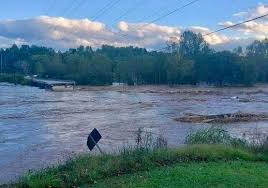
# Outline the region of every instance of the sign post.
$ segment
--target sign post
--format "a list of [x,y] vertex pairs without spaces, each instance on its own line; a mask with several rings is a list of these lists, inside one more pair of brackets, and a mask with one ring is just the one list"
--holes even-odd
[[101,154],[105,154],[104,153],[98,144],[99,141],[102,137],[98,130],[95,127],[92,132],[89,135],[87,141],[87,145],[90,151],[92,151],[94,149],[95,145],[99,150]]

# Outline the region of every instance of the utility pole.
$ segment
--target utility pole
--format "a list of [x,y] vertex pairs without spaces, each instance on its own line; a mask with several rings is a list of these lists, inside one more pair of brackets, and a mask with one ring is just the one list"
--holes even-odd
[[1,70],[1,77],[2,75],[3,64],[2,51],[1,49],[1,66],[0,64],[1,68],[0,66]]

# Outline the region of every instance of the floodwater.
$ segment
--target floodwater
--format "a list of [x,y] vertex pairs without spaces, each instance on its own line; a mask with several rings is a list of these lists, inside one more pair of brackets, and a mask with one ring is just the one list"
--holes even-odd
[[[260,88],[207,89],[200,93],[198,88],[170,88],[162,86],[157,87],[123,88],[103,87],[99,89],[94,88],[72,92],[52,92],[32,87],[0,83],[0,184],[13,180],[25,173],[30,169],[38,169],[59,163],[76,154],[89,152],[86,145],[87,134],[94,128],[98,128],[104,138],[99,142],[104,151],[115,151],[124,145],[133,144],[135,137],[135,132],[140,128],[150,128],[158,130],[167,140],[171,147],[182,145],[187,134],[198,129],[209,126],[205,124],[196,124],[176,122],[174,118],[181,116],[185,113],[208,114],[213,114],[239,112],[247,112],[251,113],[268,112],[268,87]],[[248,123],[236,123],[224,125],[220,125],[229,131],[232,135],[240,137],[245,136],[249,138],[256,133],[268,133],[268,122],[252,122]],[[249,98],[251,101],[243,102],[239,101],[238,98]]]

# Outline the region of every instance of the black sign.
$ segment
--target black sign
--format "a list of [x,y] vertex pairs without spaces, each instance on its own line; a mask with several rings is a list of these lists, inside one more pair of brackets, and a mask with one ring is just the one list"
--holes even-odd
[[102,137],[101,135],[96,128],[89,134],[87,141],[87,145],[90,151],[93,150],[93,149]]

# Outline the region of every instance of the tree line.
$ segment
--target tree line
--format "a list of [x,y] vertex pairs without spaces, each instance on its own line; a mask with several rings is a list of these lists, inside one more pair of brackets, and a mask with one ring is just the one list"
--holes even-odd
[[169,44],[165,51],[160,52],[147,50],[142,48],[128,47],[116,47],[105,45],[98,49],[94,50],[90,47],[81,46],[75,49],[70,49],[64,52],[45,47],[23,45],[19,47],[15,45],[9,48],[0,50],[2,58],[1,69],[1,73],[27,75],[36,75],[43,78],[49,78],[73,80],[82,85],[109,85],[115,82],[126,83],[130,85],[139,84],[167,84],[171,85],[182,84],[205,84],[221,86],[230,85],[252,85],[257,82],[268,83],[268,40],[259,41],[255,41],[243,50],[240,46],[231,51],[214,51],[203,38],[201,34],[197,34],[190,31],[186,31],[182,33],[180,42]]

